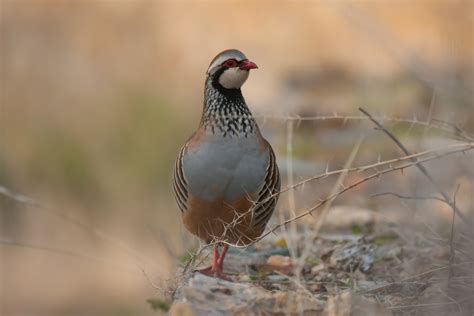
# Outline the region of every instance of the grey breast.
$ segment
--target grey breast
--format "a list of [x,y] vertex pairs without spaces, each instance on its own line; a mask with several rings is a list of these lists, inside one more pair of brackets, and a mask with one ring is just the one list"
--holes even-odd
[[262,151],[260,143],[256,136],[252,135],[245,137],[223,137],[220,135],[212,135],[194,149],[188,148],[185,153],[183,159],[183,172],[188,184],[188,192],[192,195],[208,201],[212,201],[222,198],[227,201],[232,201],[249,195],[258,191],[264,183],[266,171],[269,161],[269,154],[268,149]]

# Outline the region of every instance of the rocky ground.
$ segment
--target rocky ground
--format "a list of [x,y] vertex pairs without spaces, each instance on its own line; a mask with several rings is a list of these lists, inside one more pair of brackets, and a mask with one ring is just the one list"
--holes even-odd
[[336,221],[331,226],[331,218],[327,218],[329,230],[311,238],[311,224],[300,228],[284,237],[270,236],[247,250],[232,249],[226,258],[225,272],[229,274],[232,281],[217,279],[197,273],[178,271],[179,281],[173,291],[173,301],[169,315],[371,315],[472,315],[474,298],[473,283],[472,233],[460,234],[452,243],[433,232],[431,236],[421,231],[406,230],[377,219],[376,213],[369,211],[360,211],[357,216]]

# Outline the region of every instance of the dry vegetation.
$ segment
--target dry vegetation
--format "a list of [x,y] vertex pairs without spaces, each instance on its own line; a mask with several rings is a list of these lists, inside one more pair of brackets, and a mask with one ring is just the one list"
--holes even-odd
[[[474,297],[473,200],[474,184],[473,157],[474,124],[473,5],[471,1],[396,2],[396,6],[370,2],[252,4],[207,2],[191,3],[137,1],[106,2],[4,1],[0,5],[1,44],[0,179],[0,237],[2,297],[1,315],[153,315],[169,308],[174,293],[179,300],[185,293],[176,285],[203,282],[218,289],[210,294],[219,302],[231,303],[232,295],[248,289],[262,300],[252,303],[259,308],[273,308],[267,301],[277,294],[291,308],[277,312],[335,313],[334,305],[367,312],[375,310],[400,315],[472,315]],[[211,55],[228,46],[243,49],[261,68],[250,77],[244,93],[264,132],[273,145],[284,180],[279,206],[262,240],[246,249],[237,248],[228,255],[234,284],[191,277],[192,267],[205,263],[208,248],[183,231],[171,192],[171,169],[177,148],[194,128],[201,109],[203,75]]]
[[[411,154],[398,138],[365,110],[360,109],[364,114],[404,152],[406,156],[357,167],[351,167],[363,141],[358,142],[352,151],[343,169],[325,172],[290,185],[277,194],[289,194],[288,220],[281,211],[280,222],[272,226],[255,243],[245,247],[233,245],[250,253],[238,252],[229,258],[234,284],[223,281],[206,280],[201,276],[195,276],[192,271],[203,262],[202,254],[209,245],[204,245],[188,260],[168,290],[158,285],[153,285],[163,293],[167,293],[176,300],[172,309],[172,316],[188,312],[199,315],[214,314],[219,315],[230,311],[237,314],[308,314],[343,315],[367,313],[376,315],[387,314],[414,314],[421,315],[444,314],[470,315],[473,310],[474,287],[472,269],[474,257],[472,251],[472,214],[462,212],[457,204],[458,185],[452,198],[445,192],[424,165],[433,160],[444,159],[448,156],[468,152],[474,149],[474,144],[469,134],[462,130],[462,141],[437,149]],[[372,210],[358,209],[351,205],[342,210],[332,210],[333,218],[325,225],[326,233],[321,234],[320,230],[331,211],[330,204],[343,194],[369,181],[378,180],[388,174],[411,168],[417,167],[437,193],[432,196],[403,195],[395,192],[379,192],[371,197],[394,196],[401,200],[433,200],[446,205],[451,209],[452,218],[449,233],[438,233],[423,218],[408,228],[402,226],[410,224],[399,215],[394,218],[388,218],[383,209]],[[314,181],[321,181],[332,176],[339,176],[328,196],[317,200],[314,206],[300,211],[297,216],[294,208],[295,198],[291,196],[294,190]],[[304,225],[295,225],[295,221],[310,215],[314,217]],[[257,291],[253,285],[244,285],[249,281],[258,287],[272,292]],[[355,179],[346,178],[352,172],[360,175]],[[271,233],[276,234],[277,238],[270,238]],[[427,121],[414,124],[427,125]],[[460,219],[456,226],[456,216]]]

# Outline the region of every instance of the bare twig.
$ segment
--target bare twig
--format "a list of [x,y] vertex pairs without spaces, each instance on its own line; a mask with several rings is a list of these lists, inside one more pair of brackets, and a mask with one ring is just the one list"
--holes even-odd
[[379,161],[375,163],[363,166],[349,168],[331,171],[326,170],[324,173],[308,178],[297,183],[292,186],[289,186],[272,195],[260,203],[264,203],[270,199],[287,191],[297,187],[302,186],[309,182],[316,181],[331,176],[351,172],[362,172],[370,170],[377,171],[380,167],[391,166],[397,163],[408,161],[408,160],[413,161],[414,158],[424,158],[424,161],[428,161],[445,156],[443,155],[459,152],[465,152],[474,149],[474,143],[466,143],[462,144],[456,144],[445,146],[445,147],[433,150],[429,150],[422,152],[401,157],[384,161]]
[[155,283],[152,278],[146,271],[145,269],[141,268],[142,273],[145,278],[153,288],[162,292],[167,292],[164,288]]
[[[450,267],[449,272],[449,278],[448,284],[450,283],[449,280],[450,281],[452,274],[452,265],[454,261],[455,257],[455,251],[453,243],[454,239],[454,229],[456,212],[453,212],[452,216],[451,231],[449,242],[450,246],[450,254],[449,263]],[[456,205],[456,197],[460,187],[459,183],[454,194],[453,201],[453,206],[455,209]]]
[[[362,135],[354,146],[345,164],[343,169],[349,170],[359,150],[364,138]],[[322,225],[323,224],[333,200],[329,200],[325,205],[322,211],[319,216],[319,220],[316,224],[314,228],[314,233],[317,235],[319,232]],[[330,196],[334,196],[340,187],[343,187],[343,183],[347,176],[349,172],[345,172],[340,174],[333,188],[330,193]]]
[[[383,116],[374,116],[378,121],[408,124],[411,126],[418,126],[423,127],[426,129],[433,129],[442,131],[448,134],[454,139],[465,141],[474,141],[474,135],[469,134],[465,131],[455,124],[438,119],[430,117],[425,120],[419,120],[415,115],[412,119]],[[344,124],[349,121],[359,121],[368,120],[369,118],[363,115],[344,115],[336,113],[326,115],[303,116],[295,115],[255,115],[254,117],[266,120],[268,119],[300,122],[307,121],[320,121],[341,120]]]
[[[0,244],[4,246],[13,247],[17,247],[43,251],[60,255],[84,259],[101,263],[105,263],[110,266],[136,275],[140,275],[137,271],[128,267],[122,265],[118,265],[116,262],[91,255],[81,253],[68,250],[60,249],[44,245],[32,244],[10,240],[0,239]],[[139,269],[143,270],[140,266]]]
[[435,200],[441,202],[450,206],[450,204],[442,198],[434,196],[406,196],[398,193],[392,192],[380,192],[382,193],[377,193],[370,196],[371,198],[376,197],[386,196],[389,195],[394,196],[400,199],[413,200]]
[[337,175],[348,172],[362,172],[370,170],[376,170],[381,167],[398,163],[410,160],[410,162],[413,158],[430,157],[435,158],[440,157],[444,153],[453,150],[456,152],[462,152],[474,149],[474,143],[465,143],[461,144],[454,144],[446,146],[442,148],[431,150],[427,150],[422,152],[401,157],[384,161],[378,161],[375,163],[363,166],[358,167],[354,167],[347,169],[343,169],[331,171],[326,170],[324,173],[311,177],[294,184],[293,186],[289,186],[270,196],[260,203],[265,203],[270,199],[287,191],[297,187],[304,186],[306,183],[319,180],[330,176]]
[[447,302],[433,303],[420,304],[406,305],[402,305],[387,307],[388,310],[392,310],[399,309],[408,308],[427,307],[441,306],[448,305],[459,304],[459,303],[451,301]]
[[[315,205],[306,211],[298,215],[273,226],[272,228],[251,243],[245,246],[233,244],[222,241],[222,243],[225,243],[233,247],[240,248],[246,248],[255,243],[284,226],[294,221],[311,214],[329,201],[335,199],[336,197],[361,184],[371,180],[376,179],[385,174],[405,169],[413,166],[449,155],[470,150],[474,148],[474,144],[464,144],[464,146],[458,147],[458,149],[441,153],[439,152],[432,156],[428,156],[423,159],[419,159],[396,166],[389,164],[389,166],[382,170],[377,170],[370,175],[352,184],[345,187],[336,193],[320,201]],[[338,170],[336,173],[347,172],[347,170]],[[349,170],[361,170],[358,168],[350,168]],[[327,174],[323,174],[321,177],[325,176]],[[317,177],[313,177],[312,179],[319,178]],[[408,159],[402,159],[405,161]]]
[[200,266],[199,265],[210,255],[208,254],[203,258],[196,264],[194,264],[196,260],[206,248],[213,246],[217,243],[215,242],[212,243],[204,245],[201,245],[198,250],[194,253],[191,253],[190,256],[189,260],[186,262],[183,268],[183,273],[186,273],[190,267]]
[[153,263],[153,261],[137,251],[132,249],[108,234],[85,223],[62,212],[56,210],[39,202],[36,200],[24,195],[16,193],[3,186],[0,185],[0,194],[9,198],[19,203],[32,207],[36,209],[55,216],[75,225],[114,246],[142,264],[146,261]]
[[[440,187],[424,166],[421,164],[416,164],[416,166],[427,178],[430,182],[443,197],[446,202],[450,205],[454,212],[456,212],[459,217],[467,224],[467,219],[457,207],[451,202],[449,197]],[[384,126],[371,116],[372,115],[362,108],[358,109],[363,113],[379,128],[391,139],[395,142],[400,149],[407,155],[412,155],[401,142],[387,129]],[[417,161],[416,158],[413,158],[412,161]]]
[[[311,229],[308,236],[305,239],[305,245],[307,245],[303,251],[298,261],[298,264],[296,268],[296,274],[299,275],[307,259],[311,252],[313,242],[317,237],[322,226],[328,214],[333,200],[329,200],[325,205],[323,209],[319,214],[316,224]],[[347,170],[350,168],[359,150],[364,138],[361,136],[358,141],[354,146],[344,166],[344,169]],[[331,196],[335,196],[335,194],[339,189],[343,183],[348,173],[346,172],[340,174],[330,194]]]
[[[289,186],[294,186],[293,161],[293,141],[294,121],[287,121],[287,133],[286,152],[288,159],[286,160],[287,170],[287,180]],[[295,198],[295,194],[294,190],[289,190],[288,199],[288,210],[289,216],[294,217],[296,214],[295,208],[296,208]],[[297,254],[296,251],[296,240],[294,243],[292,236],[287,232],[289,231],[284,230],[286,237],[288,248],[292,257],[296,258]],[[296,224],[295,224],[290,227],[290,231],[295,234],[297,229]],[[284,214],[280,213],[282,220]]]
[[460,303],[446,293],[438,286],[437,288],[440,293],[445,297],[455,304],[457,305],[458,310],[462,316],[463,310],[463,309]]
[[[380,286],[370,289],[364,291],[361,293],[368,293],[385,289],[391,286],[396,284],[400,284],[410,280],[429,275],[449,268],[449,264],[444,266],[438,267],[418,274],[407,277],[397,281],[393,282]],[[469,262],[463,262],[458,264],[454,264],[451,266],[459,266],[470,265],[474,263],[473,261],[467,261]]]

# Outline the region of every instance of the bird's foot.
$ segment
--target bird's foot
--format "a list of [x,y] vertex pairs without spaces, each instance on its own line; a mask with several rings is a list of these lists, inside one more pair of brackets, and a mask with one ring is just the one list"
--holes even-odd
[[208,267],[199,269],[196,269],[192,272],[198,272],[206,275],[210,275],[208,274],[213,272],[211,272],[213,267],[211,266]]
[[194,270],[194,272],[197,272],[208,276],[217,278],[228,281],[232,281],[232,279],[222,271],[222,269],[211,267],[213,266],[209,266],[209,267]]
[[195,270],[193,271],[198,272],[208,276],[217,278],[229,281],[232,281],[230,277],[223,272],[223,266],[224,258],[228,249],[228,245],[224,245],[222,251],[221,255],[219,255],[218,248],[217,244],[216,246],[215,244],[213,251],[213,258],[212,265],[208,267],[200,269]]
[[214,272],[213,276],[215,277],[223,280],[232,282],[232,280],[229,275],[225,274],[222,270],[218,271],[214,271],[213,274]]

